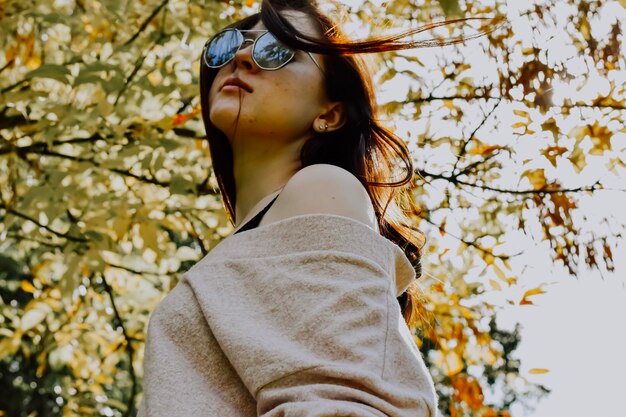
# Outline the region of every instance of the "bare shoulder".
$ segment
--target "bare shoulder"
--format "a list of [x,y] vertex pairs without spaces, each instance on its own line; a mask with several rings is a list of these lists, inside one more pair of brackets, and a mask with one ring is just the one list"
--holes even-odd
[[378,232],[378,228],[374,208],[366,189],[352,173],[342,168],[328,164],[315,164],[301,169],[286,183],[275,204],[267,214],[267,223],[299,215],[322,213],[339,215],[352,218],[363,223]]

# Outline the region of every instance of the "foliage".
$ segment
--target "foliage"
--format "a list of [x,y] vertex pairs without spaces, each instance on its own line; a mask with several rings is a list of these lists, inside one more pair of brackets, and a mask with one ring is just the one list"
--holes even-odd
[[[55,2],[5,0],[0,3],[0,249],[0,391],[0,415],[134,415],[140,397],[144,338],[149,314],[185,271],[232,231],[223,211],[212,172],[199,111],[198,83],[199,55],[206,38],[227,22],[255,11],[256,2],[192,0]],[[451,416],[509,416],[508,406],[544,395],[543,387],[525,383],[513,354],[519,340],[518,330],[504,331],[495,324],[498,308],[485,297],[516,287],[521,296],[504,302],[530,305],[545,289],[523,287],[523,280],[509,264],[519,232],[548,243],[552,257],[574,276],[582,265],[612,271],[613,250],[624,226],[607,219],[586,220],[582,208],[587,197],[600,195],[609,176],[623,174],[624,104],[624,57],[620,19],[625,10],[615,1],[523,2],[518,10],[507,10],[504,1],[392,0],[381,4],[367,1],[357,8],[344,7],[346,24],[355,23],[370,34],[392,27],[412,27],[445,17],[506,15],[510,24],[464,46],[383,54],[377,80],[381,89],[395,81],[409,87],[405,96],[383,102],[384,111],[395,114],[395,128],[415,148],[414,198],[424,207],[414,220],[430,236],[425,256],[426,305],[438,319],[435,327],[421,326],[415,333],[441,395],[442,413]],[[453,36],[474,30],[457,24],[432,35]],[[590,180],[591,166],[599,161],[607,167],[600,178]],[[494,400],[487,399],[486,390],[498,390]]]

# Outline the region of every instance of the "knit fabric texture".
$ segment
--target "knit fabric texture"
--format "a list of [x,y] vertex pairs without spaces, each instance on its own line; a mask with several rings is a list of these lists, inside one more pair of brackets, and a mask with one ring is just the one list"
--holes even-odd
[[396,299],[415,278],[415,271],[401,248],[363,223],[351,218],[332,214],[306,214],[284,219],[227,237],[182,276],[178,283],[153,311],[148,326],[144,360],[144,387],[138,417],[337,417],[437,417],[437,398],[431,376],[404,320]]

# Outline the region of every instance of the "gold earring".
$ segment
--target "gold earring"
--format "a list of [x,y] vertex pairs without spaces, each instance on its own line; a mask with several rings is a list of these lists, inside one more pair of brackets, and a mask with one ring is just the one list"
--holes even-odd
[[326,123],[325,122],[321,122],[323,123],[320,123],[319,128],[322,132],[326,131],[328,127]]

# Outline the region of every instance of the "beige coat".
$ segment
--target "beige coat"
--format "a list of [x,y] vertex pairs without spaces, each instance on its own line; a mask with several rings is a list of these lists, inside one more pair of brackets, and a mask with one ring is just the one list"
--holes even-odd
[[145,350],[144,390],[138,417],[328,417],[332,416],[377,417],[433,417],[437,415],[437,399],[432,381],[421,355],[403,319],[396,299],[415,278],[415,272],[402,250],[392,242],[357,220],[332,214],[306,214],[285,219],[232,235],[223,240],[187,272],[151,314]]

